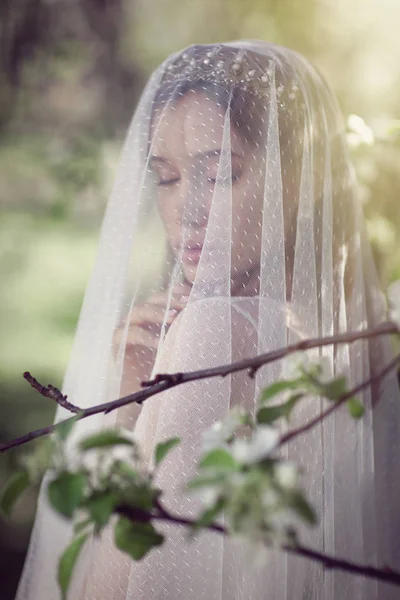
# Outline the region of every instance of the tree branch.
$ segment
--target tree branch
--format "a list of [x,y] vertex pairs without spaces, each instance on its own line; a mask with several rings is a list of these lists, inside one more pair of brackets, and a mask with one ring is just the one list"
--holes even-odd
[[400,573],[388,567],[381,568],[377,568],[367,565],[362,565],[349,561],[331,556],[300,545],[293,547],[283,547],[287,552],[321,563],[326,569],[340,570],[357,575],[363,576],[371,579],[383,581],[400,586]]
[[44,386],[37,381],[29,372],[24,372],[23,376],[34,389],[39,392],[42,396],[50,398],[56,401],[59,405],[73,413],[77,414],[80,410],[80,408],[68,402],[66,394],[65,397],[59,389],[52,385]]
[[398,365],[400,365],[400,353],[379,372],[375,374],[368,379],[344,394],[328,408],[317,416],[305,424],[282,435],[279,442],[279,446],[288,442],[294,438],[310,430],[332,413],[341,405],[343,404],[352,397],[371,385],[380,381],[393,369]]
[[[143,382],[144,389],[121,398],[85,409],[80,410],[77,406],[71,405],[78,414],[78,420],[100,413],[108,413],[121,407],[133,403],[142,404],[146,399],[166,390],[185,383],[219,376],[224,377],[232,373],[247,370],[252,377],[260,367],[281,359],[295,352],[340,343],[351,343],[358,340],[376,337],[380,335],[399,333],[398,327],[394,323],[386,322],[373,329],[355,332],[349,332],[333,336],[303,340],[295,344],[254,357],[229,364],[207,369],[184,373],[166,374],[157,375],[155,379],[149,382]],[[0,453],[4,452],[55,431],[58,424],[54,424],[31,432],[6,443],[0,444]],[[35,389],[47,397],[49,388],[56,389],[51,386],[45,387],[37,382]],[[387,372],[386,368],[374,377],[374,381],[379,381]],[[333,411],[341,402],[341,398],[331,407]],[[395,366],[392,360],[389,370]],[[305,431],[314,426],[315,421],[310,427],[306,427]],[[318,423],[322,415],[318,415]],[[351,395],[357,392],[352,390]],[[60,394],[65,402],[65,397]],[[33,381],[35,379],[28,374]],[[367,382],[365,387],[371,383]],[[46,390],[44,394],[41,389]],[[52,395],[52,399],[57,399]]]
[[[77,414],[79,420],[102,412],[107,413],[133,402],[141,404],[148,398],[168,389],[187,382],[220,376],[223,377],[239,371],[248,370],[251,377],[255,375],[258,369],[262,366],[283,358],[292,353],[313,348],[342,343],[351,343],[357,340],[370,338],[385,334],[399,333],[398,327],[392,322],[382,324],[375,329],[348,333],[332,336],[307,340],[252,358],[213,368],[185,373],[161,374],[151,381],[143,383],[144,389],[116,400],[82,410],[78,407],[68,402],[66,397],[52,385],[44,386],[28,373],[23,373],[26,380],[42,395],[52,399],[71,412]],[[321,563],[326,569],[335,569],[377,580],[400,585],[400,573],[386,567],[382,569],[360,564],[334,557],[301,545],[283,546],[284,551]],[[283,435],[280,440],[280,444],[286,443],[295,437],[309,431],[351,397],[371,385],[378,382],[400,363],[400,355],[398,355],[379,372],[344,394],[326,410],[306,424]],[[157,499],[155,507],[157,512],[150,512],[127,506],[118,506],[116,512],[134,521],[165,520],[179,525],[192,526],[196,521],[177,515],[172,515]],[[55,424],[27,434],[8,443],[0,445],[0,453],[52,432],[60,424]],[[207,529],[220,533],[227,534],[226,527],[213,522]]]
[[363,331],[351,332],[325,337],[307,339],[296,343],[252,358],[246,359],[233,363],[204,370],[189,373],[159,374],[152,380],[147,382],[143,382],[142,386],[150,387],[161,382],[166,381],[170,383],[172,387],[186,382],[219,376],[223,377],[233,373],[245,370],[249,371],[250,376],[254,377],[258,369],[265,365],[281,359],[295,352],[342,343],[351,343],[358,340],[371,338],[386,334],[395,334],[400,332],[396,324],[391,322],[385,322],[373,329],[368,329]]
[[[321,563],[326,569],[339,570],[361,576],[394,584],[400,586],[400,572],[395,571],[387,567],[382,568],[378,568],[368,565],[364,565],[343,559],[338,558],[299,544],[292,546],[283,546],[282,549],[288,553],[303,557]],[[176,525],[191,526],[195,523],[195,520],[175,515],[170,512],[162,506],[158,499],[156,503],[157,512],[140,511],[140,514],[130,506],[119,506],[115,512],[134,521],[139,521],[162,520],[170,522]],[[228,531],[224,526],[216,523],[212,523],[206,529],[227,535]]]

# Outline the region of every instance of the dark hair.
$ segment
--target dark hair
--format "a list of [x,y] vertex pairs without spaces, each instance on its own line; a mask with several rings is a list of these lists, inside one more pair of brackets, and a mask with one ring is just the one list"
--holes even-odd
[[[210,46],[194,45],[170,59],[161,81],[159,88],[153,100],[152,114],[167,104],[174,105],[187,94],[191,92],[204,93],[219,106],[225,110],[229,107],[231,116],[231,121],[248,141],[254,144],[266,134],[260,126],[268,112],[269,97],[268,90],[269,86],[262,88],[262,94],[252,81],[247,81],[244,88],[243,81],[243,76],[233,77],[229,83],[215,76],[209,77],[210,71],[202,68],[211,53],[215,54],[213,61],[222,63],[227,72],[235,60],[237,49],[232,47],[221,45]],[[283,88],[283,94],[280,101],[281,108],[285,107],[285,111],[280,111],[285,117],[290,103],[290,111],[292,115],[291,126],[296,122],[300,123],[302,119],[299,113],[303,113],[303,104],[289,98],[288,86],[294,78],[293,68],[280,60],[275,71],[275,84]],[[253,51],[246,50],[245,56],[248,71],[252,69],[255,73],[264,73],[270,66],[271,58]],[[188,73],[187,64],[197,65]],[[174,74],[171,78],[171,69]]]
[[160,89],[153,102],[153,114],[167,103],[174,105],[182,98],[191,93],[203,93],[225,111],[230,107],[231,121],[242,135],[251,143],[256,144],[258,140],[262,137],[262,131],[260,130],[259,121],[255,118],[255,114],[261,115],[265,110],[265,105],[262,105],[259,100],[245,95],[238,86],[234,86],[230,89],[221,83],[208,81],[197,78],[197,79],[176,84],[173,88],[168,87]]

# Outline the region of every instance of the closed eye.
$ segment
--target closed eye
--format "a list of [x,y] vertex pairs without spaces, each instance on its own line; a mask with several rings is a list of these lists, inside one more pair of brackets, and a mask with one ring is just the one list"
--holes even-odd
[[[232,182],[234,182],[240,179],[240,174],[232,174],[231,179]],[[212,177],[208,177],[207,180],[209,182],[215,184],[217,180],[217,179]]]
[[180,179],[179,177],[175,177],[175,178],[160,180],[157,183],[158,186],[166,186],[171,185],[180,181]]

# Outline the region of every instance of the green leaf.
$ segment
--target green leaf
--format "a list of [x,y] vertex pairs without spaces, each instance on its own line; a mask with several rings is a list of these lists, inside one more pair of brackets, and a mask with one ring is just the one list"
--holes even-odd
[[259,471],[264,480],[264,481],[268,481],[267,476],[273,476],[273,469],[276,464],[280,460],[276,458],[266,457],[258,462],[256,468],[252,467],[255,471]]
[[163,442],[157,444],[155,451],[155,465],[157,466],[165,457],[168,452],[181,441],[179,437],[175,437]]
[[103,527],[108,521],[119,499],[115,491],[106,490],[108,491],[95,491],[84,503],[83,507],[87,510],[91,517],[91,518],[98,526]]
[[133,506],[146,510],[150,510],[154,505],[155,499],[161,494],[161,490],[151,487],[147,484],[137,484],[121,491],[120,500],[123,503],[128,503]]
[[138,472],[133,469],[128,463],[121,461],[117,460],[113,465],[111,472],[131,480],[136,480],[138,477]]
[[365,410],[363,404],[357,398],[353,397],[347,401],[347,404],[350,415],[354,418],[357,419],[361,418],[364,414]]
[[258,410],[256,417],[257,423],[262,424],[268,424],[272,423],[279,418],[286,415],[286,411],[285,404],[269,407],[263,407]]
[[115,472],[124,477],[128,477],[130,479],[136,479],[138,475],[138,472],[133,469],[132,468],[129,464],[121,461],[122,462],[117,462],[115,465]]
[[263,390],[259,398],[259,404],[263,404],[267,402],[283,391],[295,389],[298,389],[301,384],[304,384],[304,378],[298,378],[300,379],[279,381],[274,383]]
[[208,487],[217,484],[221,482],[221,474],[214,474],[212,475],[201,475],[197,476],[188,482],[185,488],[189,490],[192,489],[196,489],[204,487]]
[[85,529],[93,523],[91,522],[93,522],[91,518],[87,518],[75,523],[74,528],[74,532],[76,535],[80,533]]
[[226,470],[231,470],[235,471],[241,468],[239,464],[227,450],[220,448],[216,448],[205,455],[199,464],[200,468],[212,468]]
[[85,533],[73,540],[63,553],[59,561],[58,568],[58,580],[62,593],[63,600],[67,599],[67,593],[73,570],[79,556],[81,550],[89,535],[88,533]]
[[19,471],[13,474],[2,491],[0,499],[0,508],[3,514],[7,517],[9,517],[12,511],[14,505],[20,496],[30,485],[30,480],[27,470]]
[[134,444],[133,440],[122,436],[118,430],[105,430],[101,432],[88,437],[80,442],[80,449],[83,451],[101,447],[106,447],[120,445],[128,445],[133,446]]
[[311,525],[315,525],[317,521],[315,513],[313,509],[306,499],[302,492],[298,491],[295,491],[290,494],[290,499],[289,504],[293,510],[295,510],[300,517],[304,520]]
[[327,384],[322,385],[321,388],[322,394],[326,397],[331,400],[336,400],[346,393],[347,387],[347,381],[345,377],[340,377],[332,381]]
[[64,471],[48,485],[48,493],[49,501],[55,509],[57,511],[66,517],[71,518],[76,508],[78,507],[82,500],[87,477],[82,473],[73,473],[66,471]]
[[60,440],[65,441],[69,435],[73,427],[79,418],[79,414],[78,414],[74,416],[57,424],[55,428],[55,432],[60,439]]
[[22,463],[28,474],[31,483],[38,483],[46,471],[52,464],[53,457],[56,450],[54,440],[55,439],[49,438],[45,440],[42,440],[35,448],[33,452],[24,457]]
[[127,553],[135,560],[139,560],[149,552],[153,547],[161,545],[165,537],[157,532],[151,523],[147,523],[133,522],[122,516],[115,525],[114,534],[115,545],[122,551]]
[[279,405],[268,407],[263,407],[259,409],[256,416],[256,420],[258,424],[269,424],[273,422],[279,418],[284,417],[289,420],[291,412],[299,400],[304,397],[304,393],[298,393],[289,398],[286,402]]

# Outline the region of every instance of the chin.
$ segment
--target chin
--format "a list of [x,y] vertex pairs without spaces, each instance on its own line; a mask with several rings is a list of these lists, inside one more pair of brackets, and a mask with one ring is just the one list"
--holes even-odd
[[195,280],[196,276],[197,269],[197,265],[191,265],[185,264],[183,268],[183,273],[185,278],[188,283],[193,284]]

